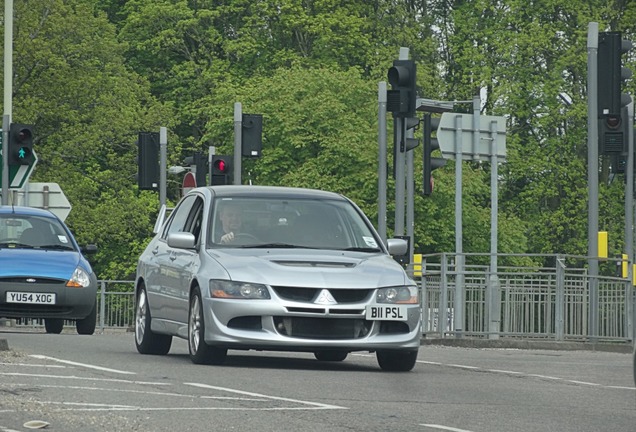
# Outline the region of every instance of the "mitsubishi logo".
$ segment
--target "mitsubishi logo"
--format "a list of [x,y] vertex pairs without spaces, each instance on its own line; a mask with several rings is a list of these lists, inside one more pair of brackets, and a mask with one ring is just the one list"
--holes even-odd
[[314,302],[316,304],[337,304],[337,302],[335,299],[327,289],[323,289],[319,294]]

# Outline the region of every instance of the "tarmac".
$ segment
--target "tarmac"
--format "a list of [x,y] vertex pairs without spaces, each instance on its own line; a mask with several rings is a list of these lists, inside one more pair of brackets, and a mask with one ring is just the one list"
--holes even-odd
[[[463,337],[431,338],[423,337],[421,341],[422,346],[430,345],[437,346],[460,347],[478,349],[508,349],[531,350],[580,350],[625,353],[633,353],[633,343],[621,341],[612,342],[604,341],[561,341],[513,338],[506,338],[490,339]],[[10,350],[7,338],[0,338],[0,351]]]

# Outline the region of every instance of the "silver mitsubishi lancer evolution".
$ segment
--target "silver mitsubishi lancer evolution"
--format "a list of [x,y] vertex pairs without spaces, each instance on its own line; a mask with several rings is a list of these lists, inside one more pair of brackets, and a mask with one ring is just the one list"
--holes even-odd
[[228,350],[263,350],[311,352],[318,361],[344,361],[350,352],[375,352],[380,369],[388,371],[411,371],[416,362],[421,335],[420,325],[421,315],[419,293],[415,283],[391,256],[405,254],[407,246],[403,239],[388,239],[386,246],[363,212],[349,199],[336,193],[307,189],[260,186],[213,186],[196,188],[183,197],[152,239],[138,261],[136,278],[135,339],[137,350],[143,354],[168,354],[174,336],[188,340],[190,358],[194,363],[219,364],[225,362]]

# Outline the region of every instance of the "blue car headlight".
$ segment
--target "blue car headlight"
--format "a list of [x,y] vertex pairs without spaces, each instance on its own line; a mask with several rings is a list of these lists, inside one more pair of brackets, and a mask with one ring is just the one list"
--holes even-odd
[[77,267],[73,273],[73,274],[66,284],[67,287],[80,288],[84,288],[90,286],[90,276],[82,267]]
[[390,287],[378,289],[376,296],[376,303],[401,304],[419,304],[419,296],[417,287],[413,286],[397,286],[395,287]]
[[212,279],[209,283],[209,291],[212,298],[245,299],[270,299],[269,291],[265,285],[245,282],[239,282],[224,280],[218,280]]

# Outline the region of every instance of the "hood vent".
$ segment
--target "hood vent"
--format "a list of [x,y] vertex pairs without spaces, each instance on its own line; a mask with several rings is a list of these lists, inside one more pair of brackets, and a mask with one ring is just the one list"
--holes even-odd
[[355,263],[347,262],[341,262],[319,261],[310,261],[288,260],[276,260],[275,263],[280,265],[296,267],[307,267],[330,268],[351,268],[355,266]]

